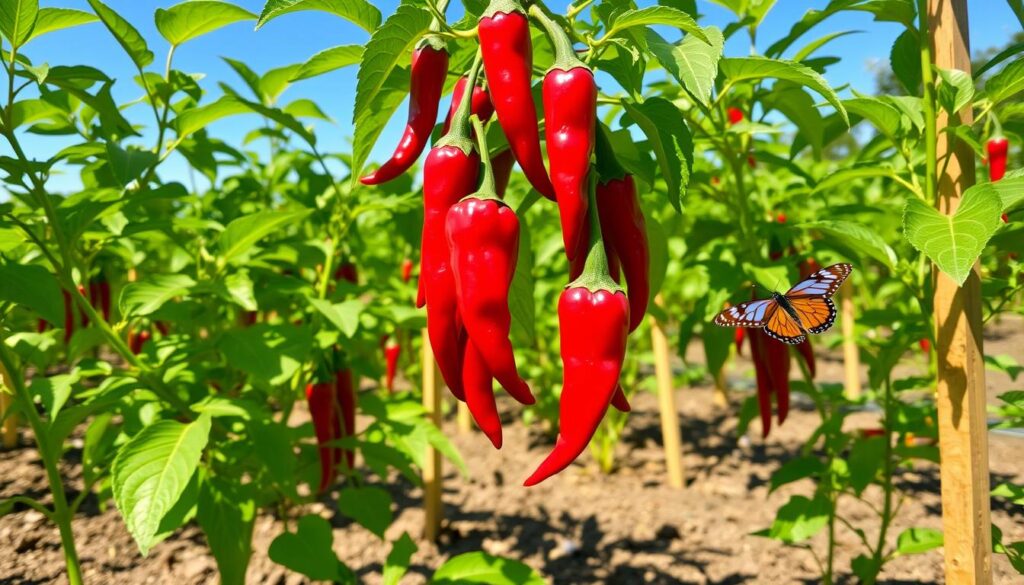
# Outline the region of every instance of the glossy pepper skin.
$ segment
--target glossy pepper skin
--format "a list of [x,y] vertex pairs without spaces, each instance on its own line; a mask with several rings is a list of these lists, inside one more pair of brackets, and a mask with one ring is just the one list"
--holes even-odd
[[517,400],[524,404],[531,404],[535,402],[527,384],[518,374],[513,349],[509,337],[511,322],[508,299],[519,251],[519,223],[514,211],[498,199],[479,199],[474,196],[465,199],[450,208],[447,219],[446,231],[451,253],[451,264],[455,281],[459,313],[469,338],[483,359],[494,378]]
[[[476,115],[485,123],[490,119],[494,112],[494,108],[487,90],[479,86],[474,86],[471,101],[471,115]],[[453,88],[451,105],[443,126],[442,135],[447,134],[450,128],[451,121],[463,99],[468,78],[467,76],[462,76]]]
[[400,275],[403,282],[407,283],[411,279],[413,267],[413,263],[411,259],[405,258],[402,262],[400,268]]
[[543,79],[542,92],[545,117],[545,132],[551,179],[558,205],[566,255],[571,262],[585,247],[589,237],[586,227],[589,199],[589,173],[596,140],[596,112],[597,88],[592,70],[577,58],[571,42],[562,29],[545,15],[539,6],[533,5],[530,12],[545,28],[555,48],[555,61]]
[[630,304],[630,333],[642,323],[648,305],[650,293],[650,253],[645,220],[632,176],[627,174],[622,178],[598,183],[596,196],[602,231],[607,247],[611,248],[620,265],[627,287],[627,293]]
[[736,107],[729,107],[727,110],[727,115],[730,125],[734,125],[742,121],[745,117],[743,111]]
[[401,351],[401,346],[396,339],[388,338],[385,342],[383,350],[385,357],[385,387],[389,392],[393,392],[393,385],[396,374]]
[[435,35],[426,39],[414,50],[411,65],[411,81],[407,124],[402,137],[391,158],[375,171],[359,180],[365,185],[377,185],[392,180],[407,171],[422,153],[429,139],[437,118],[440,99],[448,69],[449,55],[442,42]]
[[502,429],[492,385],[492,375],[483,357],[471,340],[467,339],[464,343],[464,353],[462,375],[462,380],[465,393],[466,404],[476,424],[488,438],[496,449],[500,449],[502,445]]
[[518,0],[492,0],[479,20],[478,29],[484,67],[495,112],[516,159],[533,187],[548,199],[554,199],[554,191],[546,171],[540,146],[536,108],[533,101],[531,82],[533,64],[530,28],[524,9]]
[[1008,141],[1006,137],[1002,136],[996,136],[989,139],[986,145],[986,150],[989,166],[989,178],[992,183],[1001,180],[1005,175],[1007,163],[1008,151]]
[[318,492],[322,493],[333,483],[336,476],[336,465],[341,460],[336,447],[332,447],[329,443],[341,435],[341,422],[335,402],[335,380],[331,380],[308,384],[305,391],[309,410],[318,444],[318,451],[321,469],[321,474]]

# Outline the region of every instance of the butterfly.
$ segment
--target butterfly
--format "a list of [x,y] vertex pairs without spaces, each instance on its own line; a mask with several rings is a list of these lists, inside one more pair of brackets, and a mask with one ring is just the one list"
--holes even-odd
[[822,333],[832,326],[836,318],[837,310],[831,298],[854,269],[850,263],[840,263],[819,270],[788,290],[785,294],[773,292],[770,298],[745,302],[721,311],[714,319],[715,324],[728,327],[745,327],[752,328],[763,327],[765,333],[776,340],[795,345],[804,342],[808,333]]

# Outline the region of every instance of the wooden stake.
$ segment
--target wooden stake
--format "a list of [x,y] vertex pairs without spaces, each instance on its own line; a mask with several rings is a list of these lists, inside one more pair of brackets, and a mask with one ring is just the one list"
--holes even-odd
[[[668,483],[671,487],[682,488],[685,484],[678,414],[675,400],[667,336],[652,315],[651,320],[651,333],[659,401],[659,406],[664,450],[665,454]],[[655,299],[656,304],[661,304],[660,296]]]
[[[432,447],[428,447],[422,474],[424,489],[424,508],[425,516],[423,538],[431,542],[436,542],[439,534],[443,512],[441,499],[442,487],[441,453]],[[440,427],[441,395],[438,382],[439,372],[431,349],[427,329],[422,329],[423,346],[422,355],[422,387],[423,406],[433,422]]]
[[844,391],[846,397],[853,400],[859,399],[861,395],[861,386],[859,352],[855,335],[855,310],[853,298],[852,279],[840,290],[839,297],[841,308],[841,329],[843,337],[844,372],[845,376]]
[[[961,288],[946,275],[936,270],[934,300],[936,328],[938,379],[937,398],[946,583],[960,585],[991,584],[991,535],[985,376],[983,357],[981,292],[977,262],[972,273]],[[928,0],[928,18],[935,66],[946,69],[957,69],[970,74],[967,0]],[[975,183],[974,154],[964,142],[951,142],[943,129],[951,124],[945,111],[938,114],[938,155],[940,175],[937,182],[939,212],[951,216],[959,205],[962,192]],[[959,111],[957,124],[971,125],[973,115],[970,106]],[[942,158],[951,153],[947,167]]]
[[461,433],[466,434],[471,432],[473,428],[473,424],[470,412],[466,403],[457,400],[457,416],[456,420],[457,424],[457,430]]
[[13,395],[7,392],[13,392],[13,385],[9,378],[9,374],[2,363],[0,363],[0,422],[0,446],[5,449],[11,449],[17,446],[18,433],[17,435],[18,419],[14,413],[4,416],[12,406],[14,401]]

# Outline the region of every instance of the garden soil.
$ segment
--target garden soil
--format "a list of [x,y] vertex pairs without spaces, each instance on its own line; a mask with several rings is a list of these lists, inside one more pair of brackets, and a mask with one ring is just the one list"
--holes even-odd
[[[439,544],[421,543],[403,583],[425,583],[436,567],[455,554],[478,550],[523,560],[555,584],[818,583],[820,573],[812,553],[750,534],[771,524],[776,509],[795,494],[809,495],[813,486],[805,480],[769,493],[769,475],[798,452],[818,420],[809,403],[797,396],[791,417],[764,440],[755,421],[745,437],[736,437],[736,406],[751,389],[752,365],[740,357],[728,374],[734,406],[731,411],[714,408],[710,387],[688,387],[676,391],[685,453],[686,489],[666,488],[656,397],[646,392],[633,398],[634,409],[617,452],[618,469],[609,476],[598,474],[590,456],[537,487],[525,490],[520,483],[551,448],[545,437],[515,422],[518,407],[503,398],[501,404],[506,422],[505,447],[496,452],[480,433],[459,434],[451,417],[444,427],[463,455],[471,473],[463,478],[447,465],[444,486],[444,526]],[[90,497],[73,524],[87,584],[167,583],[177,585],[217,583],[215,566],[197,526],[186,527],[142,557],[112,505],[102,506]],[[57,530],[38,512],[25,509],[0,519],[0,585],[66,583]],[[338,515],[330,498],[294,513],[317,511],[333,519],[336,553],[368,584],[381,583],[381,566],[390,549],[367,530]],[[941,528],[938,468],[930,463],[899,471],[895,481],[907,496],[891,535],[910,527]],[[30,447],[0,453],[0,498],[22,494],[48,501],[44,472]],[[258,518],[247,582],[288,585],[307,582],[270,561],[266,550],[282,528],[282,520],[266,511]],[[883,583],[908,584],[943,583],[943,555],[940,550],[893,559],[885,568]],[[396,477],[385,485],[395,500],[395,521],[386,534],[390,542],[405,532],[418,538],[422,525],[421,490]],[[993,485],[1010,479],[1024,484],[1024,439],[1001,434],[991,434],[990,457]],[[1007,354],[1024,364],[1024,319],[1009,319],[987,329],[986,351],[991,355]],[[997,503],[992,516],[1007,540],[1024,540],[1024,509]],[[839,527],[836,564],[842,584],[855,582],[849,575],[850,559],[861,551],[855,533]],[[870,507],[847,498],[841,504],[853,526],[865,526],[872,541],[877,522]],[[836,351],[819,350],[819,381],[842,381],[842,366]],[[1024,375],[1015,382],[1002,372],[987,372],[989,403],[1001,392],[1024,387]],[[81,486],[80,451],[70,449],[63,468],[72,490]],[[994,583],[1024,583],[1002,556],[994,557]],[[876,426],[877,414],[862,412],[847,420],[851,428]],[[924,356],[915,356],[901,367],[912,373],[926,367]],[[821,535],[810,542],[819,552],[824,542]],[[878,493],[868,489],[868,501],[878,503]]]

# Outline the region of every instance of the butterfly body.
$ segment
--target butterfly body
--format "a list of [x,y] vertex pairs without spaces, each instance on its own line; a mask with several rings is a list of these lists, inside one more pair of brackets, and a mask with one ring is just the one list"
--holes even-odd
[[831,327],[835,320],[837,312],[832,297],[852,271],[852,265],[842,262],[817,271],[784,293],[773,292],[770,298],[750,301],[725,309],[714,318],[715,323],[721,326],[763,328],[766,334],[775,339],[790,344],[801,344],[808,334],[824,332]]

